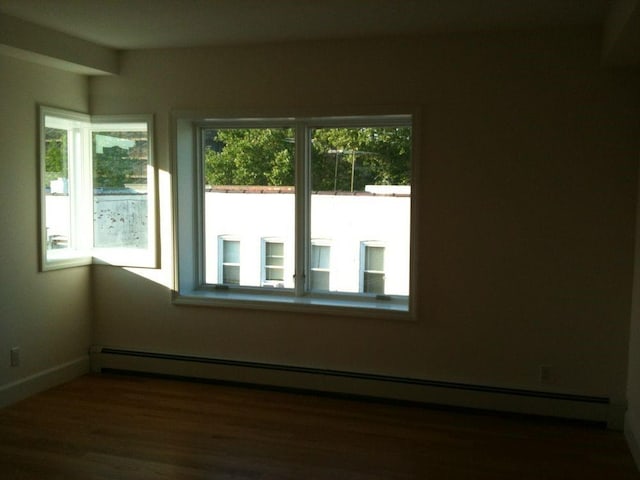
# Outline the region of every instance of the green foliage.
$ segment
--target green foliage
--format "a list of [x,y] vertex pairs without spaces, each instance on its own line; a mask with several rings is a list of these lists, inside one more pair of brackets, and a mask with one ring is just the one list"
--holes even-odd
[[293,131],[288,128],[262,128],[260,129],[231,129],[209,130],[205,137],[205,177],[208,184],[213,185],[264,185],[283,186],[294,185],[294,154]]
[[[138,132],[102,132],[94,135],[94,188],[111,188],[120,189],[125,188],[126,184],[141,183],[146,183],[146,175],[147,153],[148,144],[146,138],[141,138]],[[98,135],[102,137],[111,138],[115,141],[122,140],[127,141],[132,145],[123,147],[118,145],[104,146],[97,148],[96,144]]]
[[359,191],[364,190],[365,185],[410,185],[410,175],[411,132],[409,127],[369,127],[367,128],[329,128],[315,129],[313,137],[312,176],[312,189],[318,191],[336,190],[341,191]]
[[127,150],[117,146],[107,148],[103,148],[103,154],[94,154],[94,187],[101,188],[124,188],[125,184],[129,182],[133,170],[135,166],[136,160],[131,158],[127,154]]
[[66,130],[51,128],[45,128],[45,180],[47,185],[53,180],[60,177],[65,178],[68,176],[68,169],[67,160],[68,156],[67,147],[67,134]]
[[[371,127],[367,128],[321,128],[314,130],[312,144],[312,189],[318,191],[339,191],[362,190],[369,184],[393,184],[406,185],[410,183],[410,164],[411,132],[409,127]],[[294,131],[289,128],[249,128],[245,129],[209,129],[204,132],[205,152],[205,178],[208,185],[247,185],[286,186],[294,184]]]

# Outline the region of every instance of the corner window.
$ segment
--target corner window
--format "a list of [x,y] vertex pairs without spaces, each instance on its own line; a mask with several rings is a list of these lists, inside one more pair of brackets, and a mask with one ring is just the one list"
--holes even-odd
[[[174,301],[180,303],[265,308],[390,316],[406,316],[411,310],[411,191],[413,138],[411,115],[350,117],[270,118],[243,119],[195,118],[186,115],[174,117],[176,168],[173,175],[177,206],[178,286]],[[242,255],[236,239],[225,237],[227,231],[242,239]],[[385,260],[393,258],[393,271],[385,271]]]
[[147,116],[95,117],[41,106],[40,113],[41,212],[42,238],[41,269],[45,270],[75,266],[98,262],[132,266],[155,266],[155,185],[151,141],[151,118]]

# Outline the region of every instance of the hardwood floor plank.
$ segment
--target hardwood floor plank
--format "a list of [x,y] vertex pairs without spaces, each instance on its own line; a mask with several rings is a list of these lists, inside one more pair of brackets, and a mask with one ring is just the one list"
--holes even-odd
[[0,410],[0,478],[5,479],[190,479],[489,479],[640,479],[622,434],[583,424],[528,417],[506,416],[359,401],[338,398],[172,380],[116,375],[90,375]]

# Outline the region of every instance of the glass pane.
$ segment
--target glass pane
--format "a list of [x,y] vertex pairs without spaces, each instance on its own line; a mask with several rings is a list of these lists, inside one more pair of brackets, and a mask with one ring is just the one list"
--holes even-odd
[[265,277],[267,281],[283,281],[284,279],[284,273],[282,268],[278,267],[270,267],[270,266],[265,268]]
[[[407,126],[365,126],[360,127],[318,128],[312,129],[311,164],[311,213],[310,226],[312,238],[327,238],[332,240],[331,254],[333,258],[331,288],[338,292],[360,292],[363,267],[360,259],[362,242],[379,242],[387,247],[383,254],[373,251],[368,260],[371,264],[370,269],[382,271],[386,255],[385,287],[377,279],[375,290],[383,290],[392,295],[409,295],[411,180],[411,128]],[[312,250],[312,267],[315,260]]]
[[[204,222],[206,253],[205,277],[206,283],[217,283],[219,265],[218,238],[222,235],[241,236],[243,244],[243,256],[240,260],[242,271],[242,286],[260,287],[264,279],[283,282],[281,286],[293,289],[293,273],[284,258],[293,258],[295,206],[294,195],[294,159],[295,145],[293,128],[206,128],[201,131],[205,183],[204,192]],[[279,238],[283,242],[264,242],[263,238]],[[264,266],[276,266],[280,268],[264,271]]]
[[233,241],[223,240],[223,263],[240,263],[240,241]]
[[364,272],[364,284],[363,289],[365,293],[368,293],[385,294],[384,275],[385,274],[377,273]]
[[282,257],[276,257],[270,256],[272,257],[266,257],[266,262],[264,263],[268,266],[279,267],[283,267],[284,265],[284,258]]
[[320,245],[312,245],[311,250],[311,268],[330,269],[330,246]]
[[265,248],[266,250],[266,254],[267,258],[279,257],[283,257],[284,251],[284,247],[282,243],[266,242]]
[[223,284],[240,284],[240,267],[236,265],[223,265]]
[[375,271],[384,272],[384,247],[379,247],[365,246],[365,271]]
[[71,222],[69,188],[69,132],[65,129],[45,127],[45,160],[44,172],[45,206],[47,250],[53,250],[70,248],[70,236]]
[[329,285],[330,273],[326,271],[311,270],[311,289],[315,291],[329,291]]
[[126,130],[96,131],[92,132],[92,142],[94,177],[94,247],[104,247],[148,248],[148,203],[147,194],[149,151],[147,125],[143,123],[129,126]]

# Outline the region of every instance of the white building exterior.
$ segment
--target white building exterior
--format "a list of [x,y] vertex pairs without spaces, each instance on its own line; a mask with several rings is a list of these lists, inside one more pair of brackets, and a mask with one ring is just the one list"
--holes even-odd
[[[391,295],[409,295],[410,196],[405,186],[400,194],[393,193],[375,194],[366,192],[348,193],[314,193],[311,198],[311,239],[313,245],[327,247],[319,257],[329,262],[318,265],[318,253],[311,260],[311,267],[318,266],[328,271],[330,291],[347,292],[367,292],[364,272],[367,268],[367,247],[380,247],[374,251],[369,251],[369,259],[376,258],[378,267],[371,270],[374,277],[381,263],[384,271],[377,276],[383,278],[384,290],[376,292]],[[242,192],[222,188],[205,193],[205,230],[206,282],[214,284],[225,283],[223,266],[233,260],[232,264],[239,267],[239,284],[245,286],[261,286],[270,285],[293,289],[295,245],[294,240],[294,193],[284,190],[256,191],[257,186]],[[281,243],[283,247],[282,282],[268,280],[267,243]],[[240,243],[234,245],[234,258],[223,258],[223,241]]]

